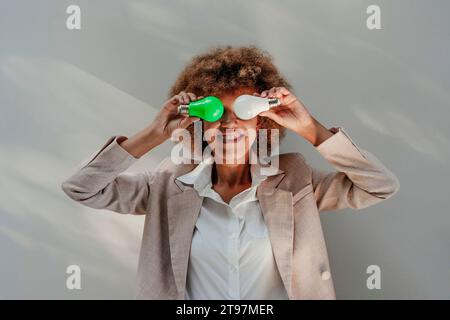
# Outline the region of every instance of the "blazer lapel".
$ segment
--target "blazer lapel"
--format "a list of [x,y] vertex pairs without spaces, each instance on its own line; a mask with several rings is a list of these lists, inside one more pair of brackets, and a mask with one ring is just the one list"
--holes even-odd
[[196,221],[200,211],[203,200],[192,187],[184,187],[184,191],[174,195],[168,199],[167,205],[170,251],[172,264],[175,280],[179,294],[184,293],[185,288],[188,264],[192,237]]
[[284,177],[284,173],[271,177],[261,183],[257,190],[257,195],[268,231],[275,259],[281,278],[290,298],[291,295],[291,285],[292,267],[293,245],[293,196],[291,192],[276,188],[279,183]]
[[[281,189],[276,188],[286,174],[283,173],[269,177],[261,183],[257,189],[257,195],[268,231],[276,263],[285,287],[290,297],[291,289],[292,262],[293,244],[293,197],[291,192]],[[203,200],[192,187],[184,185],[180,181],[175,181],[176,185],[183,191],[170,197],[167,203],[167,209],[169,229],[169,241],[171,258],[175,281],[180,297],[185,291],[186,280],[192,237],[197,219],[200,212]]]

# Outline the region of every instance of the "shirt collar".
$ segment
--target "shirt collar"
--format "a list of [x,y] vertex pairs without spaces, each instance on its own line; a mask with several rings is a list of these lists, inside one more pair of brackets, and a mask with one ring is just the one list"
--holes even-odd
[[[191,171],[187,173],[176,178],[176,180],[180,181],[185,184],[192,185],[194,189],[198,191],[199,193],[211,185],[211,177],[214,161],[212,157],[208,157],[203,160]],[[267,178],[267,177],[277,175],[284,172],[284,171],[280,169],[273,166],[263,166],[259,163],[251,164],[250,169],[252,180],[252,187],[258,186],[261,182]]]

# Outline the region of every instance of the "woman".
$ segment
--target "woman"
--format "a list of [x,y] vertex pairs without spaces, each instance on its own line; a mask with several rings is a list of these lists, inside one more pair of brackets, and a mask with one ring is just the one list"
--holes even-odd
[[[398,180],[371,154],[355,145],[342,128],[327,129],[312,116],[303,104],[290,90],[290,86],[277,70],[268,54],[254,47],[216,47],[194,58],[185,68],[170,91],[170,98],[150,125],[130,138],[122,136],[112,137],[94,157],[63,183],[62,187],[69,197],[92,208],[106,209],[125,214],[146,214],[138,271],[138,298],[155,299],[334,299],[335,295],[326,248],[319,216],[320,211],[348,208],[361,209],[385,200],[395,194],[399,188]],[[198,164],[175,164],[168,158],[154,171],[139,173],[124,173],[134,162],[170,137],[176,129],[187,128],[191,133],[196,121],[202,121],[203,130],[215,129],[223,134],[224,141],[218,144],[220,135],[206,137],[206,146],[212,146],[212,155]],[[285,129],[289,129],[310,142],[321,155],[336,168],[336,172],[321,172],[310,167],[299,153],[279,154],[277,170],[263,171],[260,163],[249,162],[250,147],[259,140],[249,134],[243,136],[237,133],[255,130],[259,134],[262,129],[279,130],[282,137]],[[223,102],[225,110],[221,119],[213,123],[177,114],[177,107],[208,95],[216,96]],[[258,95],[264,98],[279,98],[281,105],[264,112],[249,120],[238,119],[233,111],[233,101],[242,94]],[[240,162],[217,161],[218,150],[234,150],[235,145],[244,149]],[[273,142],[269,140],[269,150]],[[242,146],[241,139],[247,142]]]

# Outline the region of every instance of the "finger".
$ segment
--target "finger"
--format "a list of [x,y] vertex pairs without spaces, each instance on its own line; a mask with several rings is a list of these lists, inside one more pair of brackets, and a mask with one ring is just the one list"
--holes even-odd
[[276,96],[277,90],[276,92],[277,88],[275,86],[273,89],[272,87],[269,91],[268,96],[270,98],[274,98],[278,97]]
[[185,92],[183,92],[182,96],[184,104],[188,104],[190,103],[190,99],[189,95]]
[[283,96],[283,87],[277,87],[275,91],[276,93],[276,97],[278,98],[282,98]]
[[197,100],[203,99],[204,97],[205,96],[201,96],[197,97]]
[[273,120],[281,125],[282,119],[282,117],[277,114],[277,113],[269,111],[265,111],[258,114],[261,115],[259,116],[266,117]]
[[174,114],[178,112],[178,107],[183,104],[183,100],[182,99],[179,95],[176,95],[169,100],[170,103],[166,104],[166,110],[168,110],[172,115],[172,113]]
[[252,96],[260,96],[260,94],[256,92],[252,94],[254,95]]
[[276,87],[274,90],[274,98],[282,99],[283,98],[282,89],[284,88],[280,87]]
[[288,106],[284,105],[280,105],[278,106],[277,106],[270,108],[270,111],[274,113],[277,113],[284,110],[290,110],[290,108]]
[[280,87],[280,93],[283,95],[290,95],[291,93],[289,90],[284,87]]
[[173,96],[170,100],[170,103],[173,104],[179,104],[180,102],[180,96],[178,95]]
[[269,90],[266,90],[261,93],[261,97],[265,98],[265,96],[266,98],[269,92]]
[[180,104],[187,104],[185,100],[185,94],[183,93],[184,94],[180,94],[179,97]]
[[183,104],[187,104],[185,101],[185,94],[187,94],[183,91],[181,91],[178,95],[180,98],[180,103]]
[[188,97],[189,95],[190,101],[196,101],[197,99],[196,95],[192,93],[187,93]]

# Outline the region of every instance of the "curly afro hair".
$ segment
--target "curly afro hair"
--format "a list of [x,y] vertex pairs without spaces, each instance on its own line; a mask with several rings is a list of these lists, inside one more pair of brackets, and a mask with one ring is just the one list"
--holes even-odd
[[[272,56],[268,53],[254,46],[239,47],[225,46],[211,47],[207,52],[194,56],[179,75],[175,82],[169,91],[168,98],[176,95],[182,91],[194,93],[197,96],[218,96],[235,91],[235,90],[243,87],[252,88],[259,92],[275,87],[285,87],[290,90],[291,86],[274,65]],[[270,141],[270,129],[278,129],[282,139],[285,134],[285,128],[279,125],[271,119],[264,117],[258,117],[259,124],[259,128],[268,130],[268,137]],[[193,123],[187,129],[193,133]],[[270,153],[270,147],[271,143],[269,140],[268,150]]]

